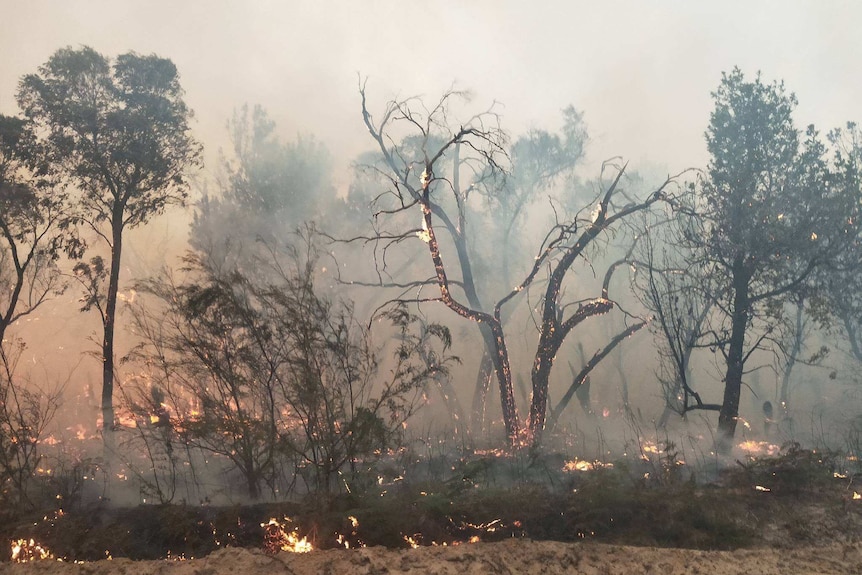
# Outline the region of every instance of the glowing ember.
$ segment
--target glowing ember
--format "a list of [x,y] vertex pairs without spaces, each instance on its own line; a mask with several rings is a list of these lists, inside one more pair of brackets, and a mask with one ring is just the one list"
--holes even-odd
[[42,440],[41,439],[41,443],[52,446],[55,446],[61,443],[62,443],[62,441],[58,439],[52,434]]
[[854,491],[852,498],[854,500],[858,500],[862,499],[862,494],[860,494]]
[[416,540],[422,537],[418,534],[414,534],[414,536],[410,536],[404,535],[403,540],[409,544],[412,549],[418,548],[421,544]]
[[[352,529],[350,535],[346,536],[336,532],[336,542],[340,545],[347,549],[353,548],[366,547],[366,545],[362,540],[357,537],[357,531],[359,524],[358,519],[354,516],[348,516],[348,520],[350,521]],[[349,538],[352,538],[353,544]]]
[[642,446],[643,451],[647,453],[652,453],[657,454],[661,453],[661,449],[653,442],[645,442]]
[[738,446],[741,450],[745,451],[749,457],[753,457],[765,455],[770,456],[774,456],[779,454],[781,449],[780,446],[763,441],[748,440],[740,443]]
[[604,463],[597,461],[592,462],[584,460],[579,460],[578,458],[574,458],[573,460],[565,462],[562,470],[567,472],[582,471],[590,471],[599,468],[613,468],[613,463]]
[[760,485],[756,485],[755,488],[756,491],[763,492],[771,492],[771,489]]
[[12,561],[20,563],[55,558],[49,550],[37,543],[32,538],[28,540],[24,539],[13,540],[11,543],[11,557]]
[[312,551],[313,547],[311,543],[307,541],[307,536],[300,539],[296,528],[288,529],[289,524],[293,522],[285,516],[283,523],[272,517],[268,523],[262,523],[261,526],[265,529],[266,533],[264,543],[264,550],[269,553],[275,554],[279,551],[284,551],[296,553],[306,553]]

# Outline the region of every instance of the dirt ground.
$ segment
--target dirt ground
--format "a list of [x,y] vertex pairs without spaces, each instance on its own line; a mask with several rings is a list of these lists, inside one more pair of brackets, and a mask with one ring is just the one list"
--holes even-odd
[[351,550],[314,551],[306,554],[282,552],[274,556],[255,550],[236,548],[222,549],[206,557],[185,561],[134,561],[119,559],[77,564],[46,560],[27,564],[0,564],[0,570],[12,575],[255,575],[259,573],[301,575],[310,574],[434,574],[438,575],[507,574],[545,574],[624,575],[641,573],[730,575],[735,574],[779,575],[798,574],[839,574],[862,573],[862,543],[783,549],[750,549],[731,551],[708,551],[630,547],[587,542],[569,543],[512,539],[498,543],[465,544],[452,547],[421,547],[417,549],[393,550],[380,547]]

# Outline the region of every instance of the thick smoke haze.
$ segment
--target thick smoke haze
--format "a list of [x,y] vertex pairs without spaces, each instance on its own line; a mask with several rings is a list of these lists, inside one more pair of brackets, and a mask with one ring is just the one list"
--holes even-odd
[[[861,4],[849,1],[597,2],[452,1],[432,2],[374,1],[106,1],[0,0],[0,114],[18,115],[15,98],[21,76],[35,72],[58,48],[88,46],[111,58],[130,51],[170,58],[177,66],[187,105],[194,110],[193,135],[204,147],[205,167],[193,176],[192,203],[217,187],[221,150],[231,148],[226,123],[242,105],[260,105],[274,122],[283,143],[308,135],[327,148],[333,164],[332,183],[343,199],[354,180],[353,162],[375,147],[361,118],[359,85],[366,78],[369,109],[379,114],[388,100],[420,95],[429,103],[450,87],[472,92],[471,110],[487,110],[494,102],[504,130],[515,137],[535,128],[557,132],[568,105],[581,112],[590,137],[577,173],[582,182],[598,178],[603,160],[617,156],[631,162],[630,171],[652,181],[691,168],[705,168],[709,159],[704,136],[722,73],[739,67],[752,81],[760,70],[766,83],[781,79],[800,101],[793,115],[799,129],[812,122],[824,133],[851,120],[862,120],[862,75],[859,71]],[[92,404],[98,394],[98,360],[81,352],[98,350],[99,323],[93,314],[79,314],[75,285],[54,304],[42,308],[20,329],[28,343],[31,378],[60,382],[70,376],[72,396],[89,384]],[[130,282],[173,265],[187,247],[191,209],[170,211],[128,236],[121,280],[121,298],[131,299]],[[630,378],[637,401],[660,407],[662,399],[654,380],[655,346],[646,329],[627,347],[628,359],[618,353],[597,369],[598,379]],[[524,218],[538,230],[528,240],[531,254],[551,218],[547,202]],[[475,326],[443,310],[436,318],[452,326],[455,337],[477,338]],[[512,335],[513,345],[535,346],[532,318],[522,317],[523,332]],[[529,393],[529,361],[520,360],[517,401],[523,404]],[[471,394],[479,356],[465,358],[465,396]],[[607,406],[617,401],[618,387],[598,387],[592,398]],[[561,361],[553,393],[556,401],[570,376]],[[757,389],[771,390],[774,374],[752,375]],[[758,414],[763,401],[746,396],[743,411]],[[128,331],[117,333],[121,355],[130,347]],[[591,275],[592,286],[578,297],[594,297],[601,279]],[[614,335],[611,326],[595,329],[600,340]],[[823,390],[813,385],[802,392],[813,398]],[[698,366],[695,370],[717,373],[716,366]],[[579,264],[585,277],[595,272],[586,264]],[[721,388],[715,386],[708,393],[717,397]]]
[[[516,134],[530,127],[555,127],[561,109],[570,104],[585,112],[593,141],[588,151],[592,163],[618,154],[634,161],[656,163],[672,171],[706,163],[703,135],[719,74],[736,66],[751,74],[761,69],[768,78],[782,78],[801,100],[797,116],[826,130],[856,116],[862,96],[862,77],[858,73],[859,36],[855,26],[862,18],[862,7],[853,2],[602,2],[432,2],[231,2],[217,1],[85,2],[0,1],[0,113],[15,113],[14,93],[20,76],[36,70],[58,47],[88,45],[110,56],[132,50],[171,58],[179,69],[189,104],[196,111],[196,135],[206,145],[210,168],[225,139],[224,123],[234,108],[246,102],[267,108],[284,136],[311,132],[328,146],[342,169],[368,145],[358,112],[357,74],[370,77],[370,92],[381,101],[390,96],[436,95],[452,84],[474,92],[477,103],[502,102],[505,128]],[[347,186],[346,176],[336,175],[339,187]]]

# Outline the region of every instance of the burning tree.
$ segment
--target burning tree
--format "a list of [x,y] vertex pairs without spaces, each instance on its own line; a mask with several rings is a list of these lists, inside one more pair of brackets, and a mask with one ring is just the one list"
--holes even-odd
[[[573,263],[586,256],[594,241],[624,222],[627,218],[669,198],[675,180],[671,177],[641,200],[633,198],[623,191],[624,166],[611,166],[615,173],[594,202],[569,219],[558,218],[544,237],[522,280],[512,288],[503,286],[502,295],[492,306],[482,306],[476,292],[470,240],[469,202],[471,192],[489,178],[506,178],[509,161],[505,136],[492,109],[459,122],[452,119],[453,105],[467,96],[463,93],[449,90],[430,109],[417,99],[389,101],[378,121],[374,119],[367,106],[365,87],[360,87],[363,120],[383,160],[375,169],[389,186],[372,201],[374,234],[350,239],[373,244],[380,284],[417,289],[433,285],[440,295],[393,298],[391,304],[439,302],[454,313],[479,325],[485,346],[489,350],[500,393],[504,425],[509,442],[514,445],[525,439],[515,402],[509,352],[502,317],[502,308],[535,285],[543,282],[537,345],[532,368],[532,396],[526,433],[528,443],[539,446],[545,426],[549,380],[555,358],[574,329],[588,318],[608,313],[619,306],[610,299],[609,288],[616,263],[609,268],[597,297],[570,302],[564,298],[564,283],[571,281]],[[434,275],[409,282],[383,281],[391,272],[386,260],[391,247],[415,240],[423,241]],[[453,268],[443,254],[448,247],[455,251]],[[634,318],[629,334],[643,326],[643,320]],[[473,180],[466,186],[461,182],[465,174]]]
[[[140,291],[155,296],[157,305],[136,308],[136,330],[145,340],[136,356],[150,363],[149,377],[164,393],[168,413],[157,418],[176,433],[180,441],[228,459],[244,477],[249,497],[259,498],[265,485],[275,493],[282,463],[293,461],[311,486],[329,494],[334,477],[345,468],[355,472],[361,460],[368,460],[396,443],[404,422],[414,413],[421,387],[434,377],[444,375],[452,359],[446,352],[452,341],[444,328],[432,325],[416,333],[416,318],[402,309],[387,314],[399,337],[388,375],[384,376],[379,350],[371,343],[369,331],[355,321],[350,304],[334,302],[318,294],[314,279],[315,255],[285,248],[253,262],[261,274],[253,277],[234,267],[219,268],[212,259],[191,252],[185,259],[187,277],[181,283],[167,276],[139,284]],[[282,254],[294,255],[287,261]]]
[[183,203],[187,195],[186,169],[198,165],[200,149],[189,133],[190,111],[185,103],[176,68],[171,61],[154,55],[142,56],[131,52],[118,56],[113,62],[87,46],[79,49],[65,48],[59,50],[35,73],[22,77],[17,99],[27,119],[33,123],[52,162],[60,174],[81,191],[79,217],[110,249],[110,262],[107,268],[107,287],[104,292],[102,356],[103,370],[101,403],[105,441],[109,444],[114,424],[114,350],[115,322],[124,230],[144,224],[171,204]]

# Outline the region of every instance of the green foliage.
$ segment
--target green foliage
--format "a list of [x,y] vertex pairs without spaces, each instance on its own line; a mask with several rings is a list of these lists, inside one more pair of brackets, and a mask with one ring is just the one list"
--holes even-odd
[[840,455],[835,452],[804,449],[797,443],[790,443],[782,447],[781,453],[775,456],[758,458],[740,465],[744,470],[744,474],[733,476],[732,482],[761,486],[778,495],[798,495],[809,492],[830,491],[839,486],[835,472],[840,469]]
[[102,286],[94,267],[76,269],[76,276],[87,292],[82,308],[98,308],[102,321],[102,395],[103,436],[110,453],[115,422],[113,404],[114,382],[114,334],[124,230],[144,224],[172,204],[184,204],[188,194],[187,170],[200,165],[201,146],[191,137],[189,123],[192,113],[185,103],[177,69],[171,61],[154,55],[142,56],[131,52],[118,56],[113,62],[88,46],[77,49],[68,47],[58,50],[33,74],[26,75],[20,80],[17,102],[38,138],[38,144],[51,168],[63,182],[75,186],[79,191],[75,221],[85,223],[107,246],[111,255],[106,287]]
[[63,254],[73,258],[80,257],[84,246],[75,232],[67,192],[56,180],[44,152],[37,144],[31,124],[24,119],[0,115],[0,342],[9,325],[33,311],[49,298],[61,294],[66,287],[55,261]]
[[[736,69],[729,74],[723,75],[721,84],[714,94],[715,106],[707,133],[707,146],[711,156],[706,178],[701,180],[698,192],[705,204],[705,240],[701,246],[715,262],[715,274],[728,273],[738,257],[740,270],[748,280],[751,299],[768,303],[773,295],[781,295],[791,290],[817,266],[824,263],[836,234],[842,228],[838,190],[833,186],[825,157],[825,149],[812,126],[803,135],[794,127],[792,116],[797,98],[786,93],[782,83],[764,84],[758,74],[754,81],[746,81],[741,71]],[[729,286],[721,293],[734,294]]]
[[82,217],[95,223],[106,221],[121,228],[140,225],[172,203],[182,203],[187,195],[186,169],[200,164],[200,147],[190,136],[189,120],[192,114],[184,102],[177,71],[172,62],[154,55],[142,56],[131,52],[118,56],[114,62],[86,46],[76,50],[70,47],[58,50],[35,74],[24,75],[20,83],[18,102],[28,120],[47,135],[44,144],[52,162],[84,192]]
[[[756,350],[781,350],[782,333],[796,329],[787,316],[788,303],[816,301],[822,286],[817,274],[828,268],[853,245],[852,214],[858,211],[858,194],[839,173],[840,161],[830,163],[826,147],[812,125],[803,132],[795,127],[792,116],[797,102],[781,83],[765,83],[759,75],[748,81],[738,68],[724,75],[713,97],[715,105],[705,137],[711,160],[705,173],[690,189],[693,197],[677,205],[676,227],[667,240],[675,247],[651,246],[650,303],[657,314],[672,365],[665,380],[670,395],[684,397],[683,409],[711,409],[719,411],[719,449],[726,450],[735,431],[746,364]],[[687,379],[686,371],[691,351],[702,346],[721,353],[725,365],[723,398],[720,404],[704,404]],[[663,248],[674,253],[671,257],[655,255]]]
[[[431,377],[444,376],[452,359],[447,352],[452,339],[446,330],[435,325],[416,332],[416,317],[399,308],[386,314],[398,337],[389,364],[381,365],[380,350],[372,344],[368,330],[354,320],[351,304],[333,302],[318,294],[314,278],[314,260],[304,261],[295,250],[292,258],[255,261],[263,279],[246,275],[240,270],[214,267],[210,259],[191,252],[186,258],[186,278],[181,284],[168,277],[150,280],[138,287],[155,297],[162,310],[138,307],[135,326],[146,341],[136,356],[151,363],[152,374],[171,407],[171,425],[181,441],[226,457],[244,477],[250,497],[258,498],[264,485],[274,493],[283,482],[292,483],[292,477],[282,477],[285,462],[292,463],[312,490],[328,494],[338,488],[333,482],[344,469],[351,476],[385,450],[398,445],[403,424],[414,412],[421,389]],[[146,414],[145,402],[138,400],[135,410]]]

